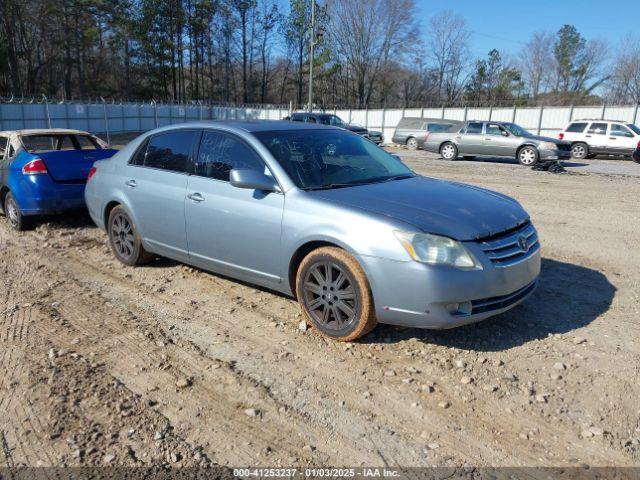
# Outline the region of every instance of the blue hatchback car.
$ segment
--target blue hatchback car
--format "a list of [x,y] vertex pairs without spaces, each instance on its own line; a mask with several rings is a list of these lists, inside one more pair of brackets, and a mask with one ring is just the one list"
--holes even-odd
[[114,155],[118,151],[107,148],[106,144],[98,138],[86,132],[66,129],[39,129],[39,130],[0,131],[0,212],[5,214],[11,227],[17,230],[23,230],[29,226],[29,220],[34,216],[85,208],[84,190],[94,162]]

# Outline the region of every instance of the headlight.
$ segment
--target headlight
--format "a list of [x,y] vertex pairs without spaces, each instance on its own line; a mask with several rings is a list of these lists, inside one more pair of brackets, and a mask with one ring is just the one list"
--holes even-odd
[[539,149],[548,150],[554,150],[558,149],[558,147],[556,143],[552,142],[540,142],[539,145]]
[[461,243],[455,240],[446,237],[423,233],[416,233],[400,231],[394,231],[396,236],[405,249],[414,260],[423,263],[434,265],[447,265],[462,269],[482,269],[481,265]]

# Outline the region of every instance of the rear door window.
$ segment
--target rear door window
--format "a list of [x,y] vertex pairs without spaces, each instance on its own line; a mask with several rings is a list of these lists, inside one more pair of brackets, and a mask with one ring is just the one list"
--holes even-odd
[[606,123],[601,123],[593,122],[590,126],[587,133],[592,134],[601,135],[605,135],[607,131],[608,124]]
[[149,141],[147,138],[138,148],[134,154],[131,158],[129,164],[133,165],[142,166],[144,165],[144,161],[146,154]]
[[147,167],[161,169],[176,172],[183,173],[187,171],[187,166],[196,132],[191,130],[183,130],[160,134],[152,137],[149,142],[143,165]]
[[2,160],[4,158],[8,143],[8,138],[6,137],[0,137],[0,160]]
[[447,132],[452,126],[452,124],[432,123],[426,123],[423,127],[423,129],[429,131],[427,132],[432,132],[436,133],[439,132]]
[[466,128],[465,133],[470,134],[482,134],[483,124],[482,122],[473,122],[468,124]]
[[572,123],[566,128],[566,132],[576,133],[580,133],[584,132],[585,128],[586,128],[587,124],[586,122],[575,122],[573,123]]
[[195,162],[193,174],[200,176],[228,182],[230,178],[230,170],[235,169],[247,169],[271,175],[266,166],[258,154],[242,140],[233,135],[222,132],[212,131],[204,131],[198,153],[197,162]]
[[633,137],[633,135],[628,128],[622,125],[618,124],[611,124],[611,130],[610,135],[612,136],[625,137]]

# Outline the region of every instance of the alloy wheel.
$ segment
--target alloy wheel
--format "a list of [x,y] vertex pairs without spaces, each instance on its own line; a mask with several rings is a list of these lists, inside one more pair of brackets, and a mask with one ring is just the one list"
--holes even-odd
[[418,147],[418,143],[416,139],[412,137],[413,138],[409,138],[406,143],[408,149],[411,150],[416,150]]
[[585,157],[586,155],[586,151],[584,146],[582,145],[574,145],[572,149],[572,156],[575,158],[581,159]]
[[19,221],[19,217],[18,208],[14,200],[11,197],[6,204],[6,211],[7,217],[12,226],[18,225]]
[[536,153],[533,149],[529,148],[524,148],[520,153],[520,162],[524,165],[532,165],[536,160]]
[[358,309],[356,292],[351,277],[339,266],[332,262],[324,262],[313,265],[306,274],[303,285],[304,302],[311,316],[319,323],[331,330],[339,330],[352,323],[356,318]]
[[441,149],[441,154],[444,159],[448,160],[452,159],[455,155],[455,147],[452,145],[446,145]]
[[111,236],[113,244],[119,255],[128,259],[133,255],[135,249],[133,228],[128,218],[122,214],[118,214],[112,219],[111,232]]

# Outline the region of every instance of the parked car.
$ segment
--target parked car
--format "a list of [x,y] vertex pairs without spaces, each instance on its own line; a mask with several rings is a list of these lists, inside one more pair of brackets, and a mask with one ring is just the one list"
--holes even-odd
[[11,227],[17,230],[24,230],[33,216],[60,212],[85,207],[84,190],[89,172],[95,161],[112,156],[117,151],[108,148],[104,142],[95,136],[83,131],[62,129],[39,129],[34,130],[0,131],[0,212],[6,216]]
[[509,157],[515,158],[521,164],[527,166],[535,165],[540,160],[547,161],[569,159],[571,147],[569,143],[561,140],[535,135],[514,123],[489,121],[466,121],[458,132],[429,133],[424,145],[425,150],[435,153],[439,153],[446,160],[455,160],[460,154],[466,159],[472,159],[478,156]]
[[394,132],[392,139],[393,143],[406,146],[409,150],[416,150],[419,148],[423,148],[424,142],[428,134],[432,132],[444,132],[457,131],[462,127],[463,122],[453,120],[421,118],[415,117],[403,117],[399,122]]
[[347,342],[365,334],[379,322],[416,327],[441,329],[471,323],[505,311],[525,300],[535,290],[540,269],[540,247],[536,231],[521,204],[504,195],[475,187],[416,175],[394,156],[361,137],[341,129],[307,123],[269,121],[201,122],[161,128],[139,136],[111,159],[96,162],[85,193],[89,211],[96,224],[107,232],[114,256],[125,265],[141,265],[157,254],[297,297],[306,320],[326,336]]
[[362,126],[346,123],[339,117],[337,115],[324,113],[299,112],[291,113],[291,116],[286,118],[288,120],[298,122],[316,123],[324,125],[328,125],[348,130],[369,139],[378,145],[383,144],[383,136],[382,132],[370,130]]
[[634,124],[622,121],[608,120],[585,120],[574,120],[566,126],[559,135],[559,139],[567,141],[571,144],[573,158],[580,159],[601,155],[632,156],[633,152],[640,143],[640,129]]

